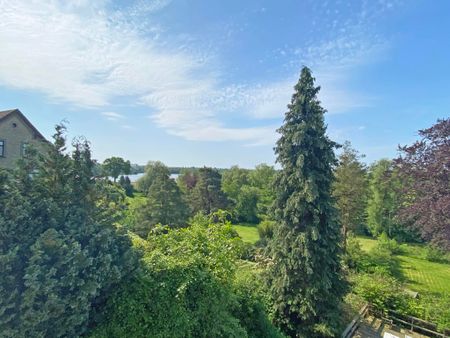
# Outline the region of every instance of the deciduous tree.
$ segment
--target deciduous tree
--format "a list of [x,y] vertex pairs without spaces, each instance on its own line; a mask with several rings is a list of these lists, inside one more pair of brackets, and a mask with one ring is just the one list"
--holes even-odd
[[450,250],[450,118],[439,121],[430,128],[418,131],[421,139],[410,146],[400,147],[402,154],[395,162],[405,183],[403,193],[406,198],[399,211],[399,215],[402,220],[420,233],[425,240],[430,241],[443,248]]
[[170,174],[169,170],[166,165],[159,161],[153,162],[148,162],[145,168],[145,173],[136,183],[138,189],[145,194],[147,194],[148,190],[154,181],[159,177],[163,177]]
[[404,232],[396,217],[396,213],[400,203],[399,189],[400,185],[398,174],[395,169],[391,160],[383,159],[375,163],[370,167],[369,178],[369,196],[367,210],[367,221],[368,227],[373,236],[380,236],[384,231],[390,238],[399,237],[403,237]]
[[119,175],[127,175],[130,173],[131,167],[130,161],[125,161],[123,158],[119,157],[110,157],[112,158],[105,159],[105,160],[102,165],[103,172],[105,176],[109,176],[113,178],[115,182]]
[[256,166],[255,169],[250,171],[249,176],[250,181],[250,185],[258,189],[258,196],[259,194],[257,209],[258,207],[258,214],[259,218],[266,218],[271,216],[269,211],[275,198],[274,182],[276,171],[273,166],[268,165],[263,163]]
[[333,194],[336,200],[336,204],[338,209],[343,232],[343,237],[344,249],[346,244],[347,234],[349,230],[358,233],[364,232],[364,227],[366,215],[367,197],[368,191],[367,174],[365,165],[359,159],[361,157],[356,150],[352,149],[350,142],[345,142],[343,146],[343,150],[339,157],[339,163],[335,170],[335,181],[333,185]]

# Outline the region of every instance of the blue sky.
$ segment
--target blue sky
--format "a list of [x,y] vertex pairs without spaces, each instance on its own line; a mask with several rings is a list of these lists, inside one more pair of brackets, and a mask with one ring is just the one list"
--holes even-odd
[[450,96],[450,1],[407,0],[329,1],[178,0],[94,1],[85,0],[59,1],[0,0],[0,109],[19,108],[49,138],[56,123],[67,119],[70,137],[82,135],[91,141],[95,159],[103,160],[111,156],[121,156],[141,165],[150,160],[160,160],[169,165],[205,165],[225,167],[235,164],[248,168],[263,162],[274,164],[273,146],[277,138],[276,129],[281,123],[302,65],[309,65],[322,89],[319,96],[328,112],[326,118],[329,136],[337,142],[351,141],[354,147],[366,155],[367,162],[396,155],[397,144],[409,144],[417,138],[417,130],[428,127],[438,119],[449,116]]

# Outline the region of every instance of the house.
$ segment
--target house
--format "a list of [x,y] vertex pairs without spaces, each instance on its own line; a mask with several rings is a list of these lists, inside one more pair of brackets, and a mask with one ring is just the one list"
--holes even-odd
[[0,111],[0,168],[5,168],[10,169],[15,167],[17,160],[21,158],[25,154],[27,145],[33,145],[39,149],[46,140],[42,135],[18,109],[14,109],[12,110]]

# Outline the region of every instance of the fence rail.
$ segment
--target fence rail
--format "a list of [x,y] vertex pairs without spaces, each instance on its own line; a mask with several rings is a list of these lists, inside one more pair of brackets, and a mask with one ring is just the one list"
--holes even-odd
[[385,312],[378,311],[368,304],[364,305],[344,331],[341,336],[343,338],[351,338],[358,328],[362,320],[369,314],[386,322],[392,325],[394,324],[417,333],[439,338],[450,338],[450,333],[446,330],[443,332],[439,332],[436,324],[415,317],[402,314],[392,310]]
[[393,310],[389,310],[385,313],[378,311],[376,311],[373,307],[369,306],[368,312],[371,314],[392,324],[395,324],[402,327],[410,330],[413,332],[424,334],[432,337],[443,338],[449,338],[450,336],[447,331],[443,332],[439,332],[436,324],[426,321],[422,319],[407,315],[402,314],[397,312]]
[[341,337],[344,338],[348,338],[352,337],[354,333],[357,329],[360,323],[361,319],[365,318],[367,314],[369,309],[369,305],[367,304],[360,309],[359,313],[355,316],[351,322],[344,331]]

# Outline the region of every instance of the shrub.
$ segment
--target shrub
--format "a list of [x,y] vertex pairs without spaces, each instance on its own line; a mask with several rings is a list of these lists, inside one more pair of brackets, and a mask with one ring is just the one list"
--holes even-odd
[[378,242],[377,245],[380,249],[388,251],[393,254],[400,254],[404,251],[401,245],[399,245],[397,241],[394,239],[390,239],[387,235],[387,234],[383,232],[378,238]]
[[406,312],[410,315],[417,317],[430,322],[436,324],[439,330],[443,331],[446,330],[450,330],[450,295],[446,294],[442,294],[438,296],[429,294],[421,294],[420,298],[417,299],[409,298],[407,304],[408,306]]
[[273,329],[265,315],[265,308],[259,301],[259,296],[252,294],[252,285],[245,286],[240,283],[235,284],[234,279],[241,241],[229,224],[206,224],[204,217],[196,216],[199,222],[182,229],[172,229],[157,226],[150,234],[146,245],[141,239],[133,238],[135,244],[143,254],[141,271],[133,279],[122,285],[107,302],[103,316],[91,333],[90,337],[213,337],[257,337],[265,330]]
[[249,337],[260,338],[271,338],[284,337],[280,331],[276,329],[269,319],[267,314],[270,308],[269,299],[259,272],[254,269],[242,268],[237,272],[237,277],[234,283],[234,291],[237,297],[238,304],[232,313],[239,319],[240,324],[245,328]]
[[260,239],[260,244],[265,245],[269,242],[268,241],[272,239],[274,231],[275,226],[275,222],[273,221],[268,220],[264,220],[257,227]]
[[367,254],[362,254],[360,263],[358,264],[359,270],[368,273],[375,273],[388,275],[392,276],[399,275],[400,271],[399,263],[396,257],[388,250],[381,247],[375,247]]
[[343,256],[343,262],[346,267],[353,270],[360,271],[363,269],[362,264],[366,255],[362,249],[359,240],[353,235],[349,235],[347,239],[346,250]]
[[401,311],[405,310],[405,296],[402,290],[401,285],[395,278],[381,274],[374,273],[376,274],[360,274],[355,276],[353,280],[354,288],[354,292],[363,298],[375,308],[376,310],[385,312],[389,309]]
[[448,260],[446,256],[446,252],[434,246],[430,245],[428,245],[425,249],[425,259],[432,262],[444,263],[448,263]]

